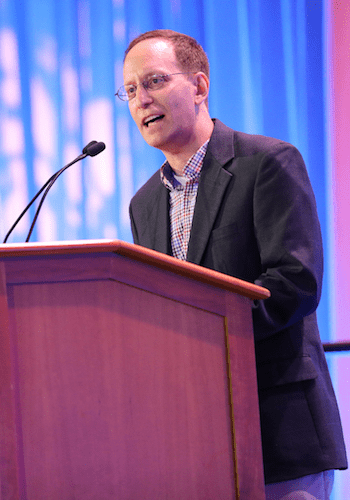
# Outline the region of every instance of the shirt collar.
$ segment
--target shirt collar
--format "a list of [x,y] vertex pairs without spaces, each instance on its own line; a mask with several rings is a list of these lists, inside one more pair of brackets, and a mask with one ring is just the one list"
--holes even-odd
[[[187,162],[185,166],[183,171],[183,175],[187,180],[187,182],[192,182],[196,181],[199,177],[208,145],[209,138]],[[160,171],[160,175],[162,183],[170,190],[177,189],[181,189],[182,187],[181,183],[175,178],[174,173],[169,163],[166,160],[161,167]]]

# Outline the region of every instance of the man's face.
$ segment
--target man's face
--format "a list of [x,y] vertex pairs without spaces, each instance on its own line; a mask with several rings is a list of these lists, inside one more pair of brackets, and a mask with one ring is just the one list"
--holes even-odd
[[[124,85],[134,84],[138,85],[135,97],[129,101],[130,112],[142,135],[148,144],[161,150],[165,153],[170,152],[174,154],[181,152],[193,141],[195,130],[196,106],[195,102],[196,88],[193,75],[182,74],[168,77],[161,89],[149,91],[139,84],[152,75],[165,75],[183,72],[176,59],[173,47],[170,41],[161,39],[150,39],[140,42],[132,48],[126,57],[124,65]],[[149,118],[155,118],[155,121],[148,123]]]

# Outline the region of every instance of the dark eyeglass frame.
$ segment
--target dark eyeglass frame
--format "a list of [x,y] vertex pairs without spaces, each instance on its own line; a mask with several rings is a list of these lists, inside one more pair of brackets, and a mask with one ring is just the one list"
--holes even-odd
[[[189,74],[192,72],[180,72],[178,73],[169,74],[165,75],[161,75],[155,74],[147,78],[142,82],[138,84],[132,84],[124,86],[124,85],[119,88],[115,95],[120,99],[127,102],[133,99],[136,95],[136,91],[138,86],[142,85],[145,90],[149,91],[158,90],[163,87],[167,77],[178,75]],[[153,83],[151,81],[159,78],[159,82]],[[132,95],[130,95],[130,89],[133,89]]]

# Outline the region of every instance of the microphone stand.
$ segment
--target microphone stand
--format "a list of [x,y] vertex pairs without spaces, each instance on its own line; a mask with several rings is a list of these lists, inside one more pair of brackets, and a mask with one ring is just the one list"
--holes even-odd
[[28,242],[33,230],[36,221],[38,216],[44,200],[47,196],[48,192],[56,180],[64,171],[75,163],[83,159],[87,156],[94,156],[102,152],[105,148],[105,144],[101,142],[92,141],[84,147],[81,154],[71,162],[62,168],[57,172],[50,177],[42,187],[36,194],[25,208],[21,213],[9,230],[4,239],[3,243],[6,243],[10,235],[19,222],[39,196],[44,190],[46,188],[35,214],[33,222],[31,226],[27,237],[25,242]]

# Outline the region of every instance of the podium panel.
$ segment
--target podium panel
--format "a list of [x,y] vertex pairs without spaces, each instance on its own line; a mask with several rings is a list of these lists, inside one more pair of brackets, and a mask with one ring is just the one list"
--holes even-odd
[[[0,426],[1,500],[16,498],[32,500],[96,499],[141,500],[168,499],[172,500],[263,499],[264,495],[252,332],[250,299],[231,290],[234,285],[228,280],[220,286],[206,272],[186,263],[179,269],[172,268],[173,260],[131,245],[114,242],[110,248],[105,243],[62,245],[54,249],[38,245],[0,253],[2,286],[0,300],[2,318],[0,336],[2,350],[1,391],[5,396],[1,403]],[[267,293],[261,289],[251,290],[251,284],[247,295]],[[160,259],[159,266],[151,258]]]

